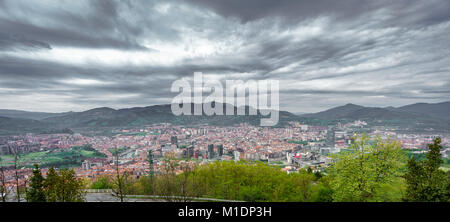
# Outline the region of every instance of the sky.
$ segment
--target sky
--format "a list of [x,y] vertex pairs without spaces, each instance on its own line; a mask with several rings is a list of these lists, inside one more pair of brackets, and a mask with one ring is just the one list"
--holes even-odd
[[316,112],[349,103],[376,107],[399,106],[420,102],[436,103],[450,100],[450,0],[338,0],[291,1],[287,0],[226,0],[123,1],[105,0],[0,0],[0,109],[14,109],[50,112],[81,111],[98,107],[124,108],[170,103],[177,93],[170,93],[172,83],[181,78],[192,79],[194,72],[202,72],[205,77],[222,81],[231,79],[250,80],[274,79],[280,82],[280,109],[295,112]]

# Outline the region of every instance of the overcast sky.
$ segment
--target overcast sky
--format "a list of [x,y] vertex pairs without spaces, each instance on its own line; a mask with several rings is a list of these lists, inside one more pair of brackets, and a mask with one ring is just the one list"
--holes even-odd
[[121,108],[169,103],[176,94],[169,92],[172,82],[183,77],[192,78],[194,72],[203,72],[208,78],[223,79],[276,79],[280,81],[280,109],[296,112],[313,112],[348,103],[370,106],[398,106],[419,102],[440,102],[450,100],[450,0],[338,0],[291,1],[256,0],[142,1],[26,0],[0,0],[0,108],[55,112],[66,111],[80,111],[97,107]]

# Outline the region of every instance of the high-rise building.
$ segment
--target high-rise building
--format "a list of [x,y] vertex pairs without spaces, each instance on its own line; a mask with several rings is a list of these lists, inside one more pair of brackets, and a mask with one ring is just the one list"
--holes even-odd
[[192,158],[194,155],[194,146],[189,146],[187,149],[187,156],[188,158]]
[[292,164],[292,162],[293,154],[291,152],[287,152],[286,155],[287,162],[288,164]]
[[327,135],[326,141],[328,146],[330,147],[334,147],[335,145],[335,127],[333,126],[328,126]]
[[221,156],[223,155],[223,144],[220,144],[217,146],[218,150],[218,155]]
[[208,152],[207,154],[209,159],[215,158],[213,157],[215,156],[214,149],[214,144],[209,144],[208,147]]

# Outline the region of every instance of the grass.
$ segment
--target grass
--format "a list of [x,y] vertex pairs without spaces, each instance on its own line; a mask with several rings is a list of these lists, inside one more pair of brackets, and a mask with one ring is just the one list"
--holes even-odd
[[[104,154],[100,153],[93,149],[89,147],[73,147],[70,149],[58,152],[60,150],[45,151],[29,153],[20,155],[18,161],[20,166],[31,167],[35,164],[38,164],[42,166],[68,167],[76,166],[80,166],[82,161],[89,158],[100,158],[105,157]],[[12,166],[14,163],[14,155],[0,155],[1,161],[0,161],[3,166]]]

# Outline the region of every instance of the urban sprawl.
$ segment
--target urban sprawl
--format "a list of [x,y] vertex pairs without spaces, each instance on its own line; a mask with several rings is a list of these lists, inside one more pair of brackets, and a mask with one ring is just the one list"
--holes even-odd
[[[102,175],[115,175],[115,158],[114,151],[120,150],[119,158],[120,170],[138,178],[148,174],[151,169],[156,174],[161,172],[163,158],[170,156],[186,162],[194,161],[200,164],[207,164],[212,161],[261,161],[271,165],[279,166],[282,170],[288,173],[296,172],[301,168],[310,168],[315,171],[320,171],[326,168],[331,160],[330,154],[339,152],[347,148],[361,128],[368,128],[367,123],[363,121],[356,121],[345,124],[338,124],[334,126],[319,126],[307,125],[296,122],[290,122],[288,127],[281,128],[259,127],[246,124],[230,127],[206,126],[187,127],[168,124],[160,124],[139,128],[114,130],[115,136],[86,136],[79,133],[69,134],[45,134],[41,135],[31,134],[19,136],[6,136],[0,137],[0,151],[1,163],[6,169],[5,174],[7,185],[12,190],[15,184],[14,156],[19,156],[18,162],[20,167],[18,171],[19,184],[26,184],[32,173],[33,164],[46,165],[45,154],[66,152],[74,147],[86,147],[101,155],[94,157],[86,157],[74,163],[73,168],[78,178],[88,178],[92,180]],[[390,138],[400,141],[403,149],[409,149],[413,152],[422,153],[427,152],[427,144],[432,143],[433,138],[441,137],[444,147],[448,147],[450,143],[450,136],[441,134],[403,133],[398,133],[393,130],[379,127],[371,130],[370,137],[379,136],[384,139]],[[450,147],[441,151],[444,158],[448,158]],[[42,172],[45,176],[49,168],[43,167]],[[71,160],[70,156],[63,160]]]

